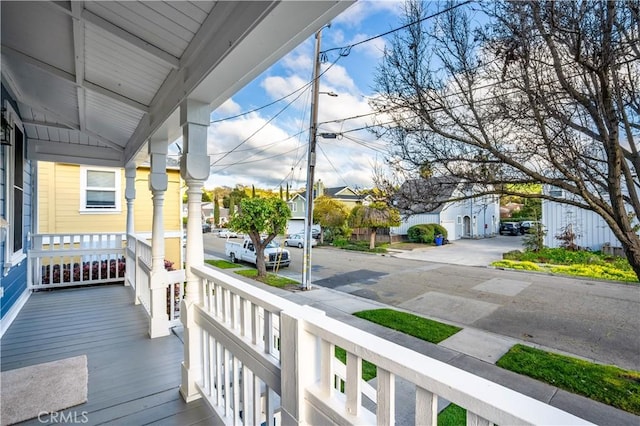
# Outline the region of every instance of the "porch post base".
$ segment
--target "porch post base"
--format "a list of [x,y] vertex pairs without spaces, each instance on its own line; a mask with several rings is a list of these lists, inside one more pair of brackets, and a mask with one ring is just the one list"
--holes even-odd
[[189,378],[190,374],[188,369],[183,362],[181,365],[182,377],[182,383],[179,389],[180,394],[183,400],[187,403],[200,399],[202,396],[198,391],[195,385],[195,381]]

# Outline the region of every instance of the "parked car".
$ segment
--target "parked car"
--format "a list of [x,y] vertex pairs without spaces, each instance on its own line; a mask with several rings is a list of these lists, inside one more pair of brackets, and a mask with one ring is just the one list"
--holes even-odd
[[[243,261],[256,264],[257,260],[256,251],[253,242],[247,238],[243,242],[227,241],[225,244],[225,252],[232,263],[236,263],[239,261]],[[267,244],[263,254],[266,266],[271,268],[280,267],[288,267],[290,264],[290,254],[288,250],[280,248],[273,240]]]
[[316,239],[316,240],[320,238],[321,231],[320,229],[312,228],[311,232],[312,238]]
[[[303,234],[293,234],[288,236],[288,237],[284,239],[284,245],[286,246],[290,246],[294,247],[303,248],[305,243],[305,239]],[[316,246],[318,241],[314,238],[312,238],[311,241],[311,247]]]
[[541,226],[541,223],[538,221],[522,221],[520,224],[520,230],[522,234],[528,233],[529,232],[533,229],[535,230],[536,228]]
[[205,223],[202,224],[202,232],[205,233],[210,233],[211,231],[211,225],[205,222]]
[[520,225],[516,222],[504,222],[500,224],[499,233],[501,235],[506,234],[515,236],[520,234],[521,233],[520,229]]
[[238,238],[238,234],[234,231],[227,229],[221,229],[218,233],[218,237],[221,238]]

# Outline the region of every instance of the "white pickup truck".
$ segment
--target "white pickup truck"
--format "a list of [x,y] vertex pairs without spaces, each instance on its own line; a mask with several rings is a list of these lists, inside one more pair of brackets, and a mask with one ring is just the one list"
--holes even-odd
[[[226,256],[234,263],[241,261],[245,261],[251,263],[256,264],[256,254],[253,242],[248,237],[242,242],[236,242],[227,240],[225,247]],[[276,242],[270,241],[264,251],[265,263],[268,269],[277,266],[284,267],[288,267],[290,263],[290,253],[288,250],[280,248]]]

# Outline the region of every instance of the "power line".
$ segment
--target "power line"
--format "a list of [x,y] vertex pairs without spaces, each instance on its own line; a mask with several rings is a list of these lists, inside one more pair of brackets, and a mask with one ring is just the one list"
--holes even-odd
[[460,7],[474,2],[476,0],[468,0],[466,1],[447,8],[430,15],[396,28],[369,38],[346,46],[332,48],[323,51],[319,53],[326,58],[326,54],[331,51],[340,50],[339,56],[348,56],[352,48],[379,38],[381,38],[393,33],[404,29],[429,19],[431,19]]
[[349,186],[345,179],[344,178],[336,168],[333,164],[320,144],[319,143],[318,147],[321,152],[326,159],[329,164],[335,172],[345,184],[347,186]]

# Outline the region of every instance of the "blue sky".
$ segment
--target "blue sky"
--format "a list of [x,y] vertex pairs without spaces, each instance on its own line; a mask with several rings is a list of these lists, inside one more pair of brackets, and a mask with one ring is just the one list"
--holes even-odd
[[[244,185],[276,190],[282,185],[297,189],[305,186],[307,149],[309,140],[308,130],[310,121],[311,89],[307,83],[311,82],[315,41],[312,36],[211,114],[214,122],[210,127],[208,151],[213,165],[205,187]],[[368,99],[373,93],[373,81],[375,70],[381,58],[388,36],[355,46],[347,56],[339,56],[337,51],[328,52],[326,61],[322,66],[324,73],[320,80],[320,92],[335,92],[339,97],[319,95],[318,123],[333,122],[319,125],[319,132],[342,132],[363,127],[371,123],[371,117],[347,120],[343,119],[369,113]],[[318,150],[315,177],[329,187],[348,185],[352,187],[367,188],[372,186],[372,171],[374,164],[383,162],[385,148],[383,142],[375,140],[369,131],[346,132],[344,137],[336,139],[317,138]],[[322,51],[355,43],[386,32],[399,26],[403,2],[360,0],[333,21],[330,27],[322,30]],[[232,119],[216,121],[261,107],[292,93],[307,84],[307,88],[269,107]]]

